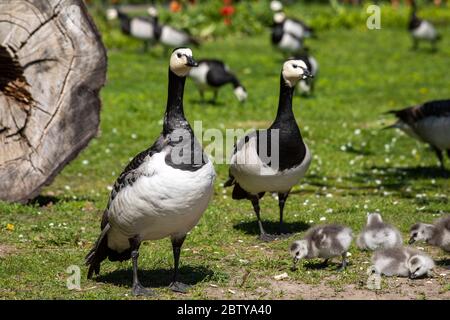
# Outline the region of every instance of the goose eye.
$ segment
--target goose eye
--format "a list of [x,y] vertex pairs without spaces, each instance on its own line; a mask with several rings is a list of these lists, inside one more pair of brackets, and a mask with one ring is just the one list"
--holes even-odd
[[298,66],[294,64],[292,65],[294,69],[298,68]]
[[178,58],[181,58],[182,55],[179,53],[177,55]]

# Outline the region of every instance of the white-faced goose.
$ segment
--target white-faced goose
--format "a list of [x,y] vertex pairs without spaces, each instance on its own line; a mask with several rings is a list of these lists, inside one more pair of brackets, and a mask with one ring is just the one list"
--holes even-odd
[[247,97],[247,92],[234,73],[232,73],[222,60],[210,59],[202,59],[198,61],[199,67],[191,69],[189,76],[193,79],[197,86],[201,96],[201,99],[204,100],[204,92],[211,89],[214,93],[214,97],[213,101],[216,101],[219,89],[223,86],[229,84],[233,85],[235,97],[241,102],[245,101]]
[[388,111],[393,114],[399,119],[395,124],[386,128],[398,128],[417,140],[427,143],[433,148],[440,162],[442,170],[444,167],[444,159],[442,153],[446,151],[450,158],[450,100],[437,100],[400,110]]
[[229,170],[229,179],[224,186],[234,186],[232,196],[235,200],[246,199],[251,201],[258,220],[260,232],[260,239],[267,241],[273,240],[277,237],[266,233],[261,223],[259,201],[265,192],[278,192],[280,215],[280,234],[283,234],[283,212],[286,200],[292,187],[305,175],[311,160],[311,153],[303,140],[292,109],[293,91],[298,80],[307,78],[310,74],[304,62],[299,60],[289,60],[284,63],[280,77],[280,93],[277,114],[275,120],[268,129],[255,131],[247,135],[236,143]]
[[133,263],[133,282],[132,293],[136,295],[151,295],[152,291],[142,286],[138,278],[138,264],[139,248],[142,241],[163,239],[169,236],[172,242],[174,259],[174,276],[169,288],[178,292],[186,292],[187,286],[178,281],[178,270],[181,247],[187,234],[198,222],[207,207],[213,192],[213,182],[215,178],[214,167],[203,151],[184,115],[183,106],[183,95],[186,76],[191,68],[197,65],[192,56],[192,51],[188,48],[179,48],[173,51],[170,59],[168,97],[162,132],[154,144],[148,149],[138,154],[127,166],[114,185],[101,224],[101,233],[95,245],[86,257],[86,264],[89,265],[88,278],[92,277],[94,273],[99,274],[101,262],[107,258],[112,261],[123,261],[131,258]]

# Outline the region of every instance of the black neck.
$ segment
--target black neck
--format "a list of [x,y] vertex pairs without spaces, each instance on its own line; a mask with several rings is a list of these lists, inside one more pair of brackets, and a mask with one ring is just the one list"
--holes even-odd
[[176,129],[190,127],[186,119],[184,114],[183,103],[183,99],[184,89],[186,77],[179,77],[169,69],[169,75],[168,96],[163,128],[163,133],[168,133]]
[[278,108],[277,115],[275,121],[276,122],[291,120],[295,121],[295,117],[292,108],[292,102],[294,90],[294,87],[289,87],[286,83],[281,73],[280,80],[280,91]]
[[241,85],[239,81],[236,76],[232,75],[230,79],[230,81],[232,84],[234,88],[240,87]]

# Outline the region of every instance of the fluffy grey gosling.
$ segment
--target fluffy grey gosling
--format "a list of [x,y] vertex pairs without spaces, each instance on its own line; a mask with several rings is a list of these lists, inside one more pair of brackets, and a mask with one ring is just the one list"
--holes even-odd
[[376,273],[388,276],[393,276],[408,277],[412,279],[424,276],[431,276],[434,265],[434,261],[425,253],[410,247],[398,247],[394,248],[376,250],[372,257],[373,268]]
[[445,251],[450,253],[450,215],[447,215],[437,220],[432,224],[418,223],[412,226],[410,230],[410,236],[409,245],[417,241],[425,241],[430,245],[439,247]]
[[367,217],[367,223],[365,227],[359,235],[356,241],[357,246],[362,250],[373,250],[396,247],[402,245],[402,237],[398,229],[391,225],[384,223],[380,214],[376,213],[370,213]]
[[352,230],[347,227],[335,224],[329,224],[313,227],[308,230],[303,240],[299,240],[292,243],[290,247],[290,252],[294,263],[293,268],[294,270],[298,261],[304,258],[308,259],[315,258],[325,258],[324,265],[327,265],[329,259],[337,256],[342,256],[342,264],[340,270],[344,270],[347,265],[346,255],[352,241]]

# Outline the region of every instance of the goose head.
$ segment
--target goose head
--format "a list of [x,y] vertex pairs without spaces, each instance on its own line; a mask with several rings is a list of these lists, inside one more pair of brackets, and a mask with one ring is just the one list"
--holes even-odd
[[429,224],[422,223],[418,223],[414,225],[413,225],[410,230],[410,237],[409,244],[411,244],[417,241],[425,241],[431,238],[432,236],[434,226]]
[[289,249],[291,257],[293,258],[293,265],[292,269],[295,269],[298,261],[307,256],[308,252],[308,245],[306,240],[300,240],[292,243]]
[[117,19],[119,14],[118,15],[118,10],[115,8],[108,8],[106,12],[106,16],[108,20],[113,20]]
[[158,11],[156,7],[155,6],[151,6],[147,9],[147,13],[152,17],[157,17],[158,15]]
[[426,256],[418,255],[414,255],[407,261],[407,265],[409,270],[410,275],[408,276],[412,279],[415,279],[424,276],[431,275],[433,271],[430,271],[434,268],[434,264],[433,260]]
[[178,76],[181,77],[186,77],[192,67],[197,67],[198,63],[193,59],[193,55],[191,49],[187,48],[176,48],[173,52],[170,58],[170,70]]
[[304,61],[292,59],[285,62],[283,66],[282,73],[283,78],[287,86],[294,87],[299,80],[303,80],[308,78],[313,77],[307,67]]
[[246,90],[243,86],[239,86],[234,89],[234,93],[239,102],[243,102],[247,99],[248,95]]
[[282,12],[276,12],[273,17],[273,21],[275,24],[279,24],[284,23],[282,22],[286,19],[286,15]]

